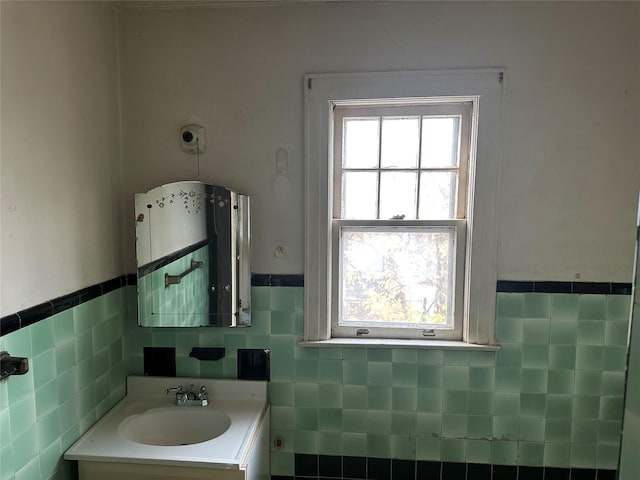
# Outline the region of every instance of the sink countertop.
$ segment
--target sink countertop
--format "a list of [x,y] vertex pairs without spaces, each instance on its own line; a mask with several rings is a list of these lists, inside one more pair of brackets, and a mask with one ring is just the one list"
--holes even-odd
[[[63,456],[68,460],[177,465],[209,468],[240,469],[258,427],[267,410],[267,382],[261,381],[168,377],[144,377],[130,376],[127,380],[127,395],[78,440]],[[120,423],[129,416],[140,414],[151,409],[168,407],[179,409],[211,409],[223,412],[231,418],[231,425],[225,433],[208,441],[189,445],[167,446],[145,445],[128,440],[119,433]],[[209,395],[209,405],[205,407],[193,407],[175,406],[175,394],[164,395],[164,389],[180,385],[187,386],[193,383],[198,390],[201,385],[206,385]]]

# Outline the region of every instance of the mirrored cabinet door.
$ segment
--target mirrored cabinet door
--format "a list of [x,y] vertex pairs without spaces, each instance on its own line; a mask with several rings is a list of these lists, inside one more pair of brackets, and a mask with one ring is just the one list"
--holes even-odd
[[251,324],[250,219],[250,202],[248,197],[225,187],[192,181],[186,181],[163,185],[135,196],[136,246],[138,293],[138,322],[141,327],[247,326]]

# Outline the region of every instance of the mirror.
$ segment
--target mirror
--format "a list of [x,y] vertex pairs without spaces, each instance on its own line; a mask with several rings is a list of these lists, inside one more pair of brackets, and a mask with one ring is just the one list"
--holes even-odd
[[224,187],[193,181],[185,181],[162,185],[147,192],[135,195],[136,245],[138,301],[138,325],[148,327],[250,326],[251,321],[250,224],[249,197]]

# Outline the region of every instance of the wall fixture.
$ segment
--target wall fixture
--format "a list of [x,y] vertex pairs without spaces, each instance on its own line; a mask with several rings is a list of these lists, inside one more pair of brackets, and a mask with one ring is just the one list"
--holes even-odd
[[0,380],[4,380],[11,375],[25,375],[29,370],[28,359],[23,357],[13,357],[6,351],[2,351],[0,354]]
[[189,357],[195,358],[202,361],[215,361],[219,360],[225,356],[225,348],[221,347],[193,347],[190,353],[189,352]]
[[205,262],[201,261],[197,261],[192,259],[190,265],[190,267],[178,275],[171,275],[165,272],[165,287],[168,287],[170,285],[180,284],[182,279],[183,278],[190,273],[199,268],[203,268]]
[[250,201],[249,197],[224,187],[193,181],[182,181],[161,186],[135,196],[135,216],[138,305],[138,320],[140,326],[150,327],[249,326],[251,322]]
[[182,127],[180,131],[180,142],[182,150],[188,153],[195,154],[204,153],[206,146],[206,132],[203,126],[195,124],[191,124]]

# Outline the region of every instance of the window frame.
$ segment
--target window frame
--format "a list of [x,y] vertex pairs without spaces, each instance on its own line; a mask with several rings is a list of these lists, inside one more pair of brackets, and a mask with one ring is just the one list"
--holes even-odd
[[[466,216],[468,193],[468,172],[471,159],[471,144],[474,126],[474,112],[477,107],[475,97],[451,101],[446,97],[416,101],[383,100],[373,104],[371,100],[363,104],[356,101],[331,101],[331,126],[334,136],[332,148],[333,184],[332,253],[332,273],[331,308],[331,338],[382,338],[462,340],[462,326],[464,322],[464,288],[466,245]],[[377,325],[365,322],[359,326],[342,324],[342,269],[342,230],[356,228],[372,231],[411,231],[441,227],[453,229],[453,265],[451,271],[451,297],[450,308],[452,325],[447,328],[402,325],[397,327]],[[420,126],[426,118],[459,117],[457,132],[456,164],[449,166],[425,166],[420,159],[415,167],[385,167],[381,164],[382,154],[378,146],[378,162],[375,167],[361,168],[343,168],[344,140],[344,119],[365,118],[378,119],[378,143],[382,144],[382,122],[384,118],[403,117],[421,117]],[[417,191],[415,217],[398,220],[382,219],[377,210],[377,219],[355,219],[342,217],[342,175],[344,171],[370,171],[378,173],[376,210],[380,209],[380,175],[384,172],[411,171],[416,173]],[[455,217],[437,219],[433,218],[418,219],[421,173],[432,171],[456,172],[457,179],[455,193]],[[422,125],[417,133],[419,142],[422,142]]]
[[[475,70],[445,70],[348,74],[311,74],[305,76],[305,182],[306,192],[305,213],[305,319],[302,345],[318,345],[345,344],[382,346],[392,344],[422,347],[447,346],[454,348],[478,345],[495,346],[495,290],[497,275],[497,215],[500,155],[500,133],[504,69],[492,68]],[[336,268],[334,255],[336,231],[333,227],[333,105],[353,103],[363,105],[388,101],[398,105],[420,102],[437,101],[439,97],[446,97],[449,102],[474,100],[477,104],[474,110],[467,194],[469,198],[466,225],[464,231],[467,254],[465,260],[464,317],[461,342],[447,342],[440,340],[381,339],[337,338],[331,336],[331,319],[334,309],[332,299],[336,295],[334,281]]]

